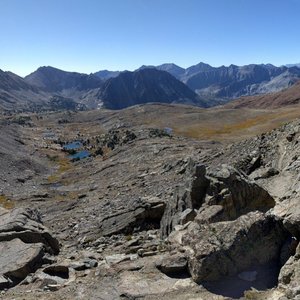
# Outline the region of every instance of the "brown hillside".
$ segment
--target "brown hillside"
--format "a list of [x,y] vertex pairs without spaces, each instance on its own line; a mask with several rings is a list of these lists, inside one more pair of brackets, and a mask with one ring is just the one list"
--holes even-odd
[[278,108],[286,106],[300,103],[300,80],[297,83],[289,88],[279,92],[270,94],[262,95],[257,96],[243,97],[231,102],[224,107],[228,108],[259,108],[263,109],[274,108]]

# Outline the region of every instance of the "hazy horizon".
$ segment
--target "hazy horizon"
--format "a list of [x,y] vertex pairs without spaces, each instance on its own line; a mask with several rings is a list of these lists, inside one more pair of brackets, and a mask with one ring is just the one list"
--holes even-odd
[[112,0],[108,1],[96,0],[43,0],[0,0],[2,13],[0,23],[2,42],[0,49],[0,69],[13,72],[21,76],[28,75],[41,66],[52,66],[63,70],[84,73],[91,73],[106,69],[111,70],[127,70],[132,71],[143,65],[159,65],[165,63],[174,63],[184,68],[203,62],[215,67],[230,64],[240,65],[270,63],[276,66],[299,63],[300,43],[297,38],[298,34],[298,12],[300,8],[300,0],[268,0],[264,1],[230,0],[225,2],[221,0],[192,0],[185,2],[178,0],[154,0],[150,2],[146,0]]

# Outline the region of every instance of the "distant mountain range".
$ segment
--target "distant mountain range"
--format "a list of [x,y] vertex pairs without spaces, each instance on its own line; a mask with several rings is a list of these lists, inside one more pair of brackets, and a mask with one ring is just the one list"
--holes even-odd
[[291,67],[300,67],[300,63],[296,63],[298,64],[288,64],[285,66],[290,68]]
[[254,64],[243,66],[230,65],[229,67],[222,66],[216,68],[204,63],[200,63],[185,69],[181,68],[174,64],[165,64],[158,66],[143,66],[140,68],[155,68],[159,70],[165,70],[184,83],[191,89],[197,93],[202,99],[210,100],[219,100],[228,101],[239,97],[276,92],[281,90],[290,86],[300,79],[300,70],[297,66],[287,67],[288,66],[277,67],[270,64],[265,64],[256,65]]
[[118,72],[101,71],[95,74],[90,75],[64,71],[51,67],[42,67],[24,78],[27,83],[38,88],[44,92],[51,93],[64,97],[71,98],[78,102],[83,104],[90,108],[95,108],[104,107],[112,109],[119,109],[138,104],[150,102],[177,103],[183,103],[203,106],[206,103],[200,101],[199,96],[192,91],[184,84],[169,73],[151,68],[143,70],[138,70],[134,72]]
[[68,72],[51,67],[41,67],[26,77],[22,78],[10,72],[4,72],[0,70],[0,109],[5,110],[16,110],[59,109],[68,108],[72,109],[97,108],[104,107],[112,109],[119,109],[138,104],[151,102],[191,104],[206,107],[222,104],[242,96],[251,96],[278,92],[291,86],[300,79],[300,68],[295,65],[277,67],[270,64],[251,65],[241,66],[231,65],[227,67],[223,66],[215,68],[203,62],[185,69],[169,62],[158,66],[143,66],[133,72],[125,71],[115,71],[103,70],[89,75],[73,72]]

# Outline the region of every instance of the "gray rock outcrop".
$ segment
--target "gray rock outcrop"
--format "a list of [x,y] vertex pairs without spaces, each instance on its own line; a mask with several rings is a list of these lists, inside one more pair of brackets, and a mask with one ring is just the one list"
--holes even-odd
[[59,250],[59,244],[56,238],[53,237],[45,226],[42,225],[37,212],[29,209],[24,209],[18,208],[11,211],[1,208],[0,209],[0,242],[5,241],[9,241],[18,238],[25,243],[42,243],[49,253],[58,254]]
[[100,220],[100,232],[102,236],[108,236],[119,233],[131,233],[135,228],[144,229],[155,227],[159,227],[159,223],[164,212],[165,207],[165,203],[159,199],[153,198],[145,202],[141,201],[137,201],[129,208],[108,216]]
[[285,289],[285,292],[289,300],[290,299],[295,299],[295,297],[300,295],[300,246],[298,245],[295,255],[291,257],[290,258],[287,262],[282,268],[280,272],[278,281],[281,288]]
[[[275,206],[275,202],[268,192],[254,182],[248,179],[246,175],[230,166],[224,165],[220,168],[216,170],[212,170],[206,174],[206,167],[202,165],[190,161],[186,181],[184,185],[176,187],[172,200],[168,202],[161,224],[162,237],[167,237],[174,229],[176,225],[182,224],[181,220],[186,213],[185,209],[197,209],[198,211],[196,218],[199,222],[212,222],[233,220],[246,213],[257,210],[264,212]],[[188,221],[193,221],[191,217]]]
[[176,186],[173,197],[167,204],[164,214],[161,221],[161,228],[163,237],[167,237],[172,231],[176,225],[180,224],[183,217],[186,213],[186,209],[199,209],[204,201],[205,195],[210,181],[206,177],[206,170],[205,166],[200,164],[196,164],[190,160],[188,164],[187,170],[188,174],[187,175],[186,182],[181,186]]
[[232,275],[242,271],[255,264],[261,265],[273,260],[277,260],[280,254],[281,247],[290,235],[284,228],[281,222],[277,220],[274,216],[266,215],[261,212],[256,211],[244,215],[233,221],[210,223],[212,224],[198,224],[194,223],[183,237],[183,244],[187,247],[189,254],[189,269],[192,276],[196,282],[216,280],[223,276]]
[[294,198],[288,199],[282,202],[275,211],[280,217],[284,219],[284,225],[292,234],[294,236],[299,240],[300,238],[300,211],[299,206],[300,200],[299,196]]
[[232,167],[227,165],[222,165],[222,167],[209,173],[210,184],[207,190],[207,194],[205,200],[205,206],[211,206],[218,205],[223,207],[222,212],[218,214],[217,219],[219,221],[233,220],[246,213],[257,210],[264,212],[275,206],[275,201],[266,190],[259,186],[254,182],[250,180],[246,175]]
[[10,241],[2,242],[0,244],[0,254],[1,252],[0,261],[1,270],[0,273],[2,278],[5,278],[6,282],[2,282],[2,287],[7,287],[15,282],[21,281],[23,279],[30,273],[35,271],[41,263],[42,258],[44,254],[43,246],[41,243],[29,244],[24,243],[19,239],[17,238]]
[[[198,283],[217,280],[225,276],[231,276],[247,270],[255,265],[262,266],[270,263],[278,266],[286,261],[293,253],[288,250],[291,234],[283,224],[282,219],[273,215],[268,211],[275,206],[275,200],[267,191],[248,178],[246,174],[228,165],[224,165],[206,170],[205,166],[190,161],[187,168],[186,182],[181,186],[176,188],[173,198],[168,203],[161,224],[161,232],[163,237],[167,237],[173,249],[178,248],[185,251],[185,256],[188,261],[188,269],[194,281]],[[282,252],[284,244],[286,249]]]
[[15,209],[11,211],[1,208],[0,209],[0,285],[0,289],[11,287],[23,280],[28,274],[36,271],[43,263],[44,254],[58,254],[59,250],[59,243],[40,222],[37,212],[29,209]]
[[179,277],[188,273],[187,264],[187,258],[182,255],[174,255],[172,256],[164,256],[162,260],[157,262],[156,263],[156,267],[162,272],[167,275],[171,277]]

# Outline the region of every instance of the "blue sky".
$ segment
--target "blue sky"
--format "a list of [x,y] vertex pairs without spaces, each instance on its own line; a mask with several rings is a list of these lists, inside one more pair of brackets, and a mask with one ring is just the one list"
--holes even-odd
[[272,63],[276,65],[300,62],[300,41],[299,37],[300,27],[300,0],[0,0],[0,69],[9,70],[23,76],[28,74],[40,66],[49,65],[70,71],[89,73],[103,69],[118,70],[134,70],[143,64],[156,65],[167,62],[173,62],[185,68],[202,61],[215,66],[235,64],[240,65],[252,63]]

